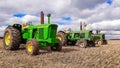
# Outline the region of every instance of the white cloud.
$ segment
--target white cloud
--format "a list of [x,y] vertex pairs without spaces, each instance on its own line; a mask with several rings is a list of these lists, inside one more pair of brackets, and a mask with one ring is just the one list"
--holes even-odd
[[7,26],[0,26],[0,31],[4,30],[6,27]]
[[[58,29],[65,29],[72,28],[74,30],[79,30],[79,23],[80,21],[84,21],[88,24],[88,28],[93,29],[120,29],[118,26],[120,25],[120,17],[119,13],[120,11],[120,4],[119,0],[113,0],[113,3],[111,5],[105,4],[106,0],[74,0],[43,0],[34,0],[36,1],[30,0],[17,0],[13,1],[7,0],[1,0],[0,3],[0,11],[1,9],[0,16],[0,25],[10,24],[17,23],[27,22],[30,21],[35,22],[36,25],[39,21],[39,17],[33,16],[31,16],[35,14],[39,14],[39,13],[41,10],[44,11],[45,15],[49,12],[52,13],[51,22],[54,23],[61,21],[59,22],[65,22],[69,24],[67,25],[60,25]],[[11,16],[15,13],[23,13],[28,14],[24,17],[22,18],[18,18]],[[61,17],[65,17],[65,16],[69,17],[69,15],[72,19],[72,20],[68,22],[61,19]],[[47,22],[47,17],[45,16],[45,22]],[[32,15],[30,15],[31,13]],[[113,23],[114,21],[114,25]]]
[[116,20],[112,20],[106,21],[102,21],[91,24],[89,24],[87,28],[89,29],[93,29],[93,30],[97,29],[102,30],[111,30],[120,29],[119,27],[120,25],[120,19]]
[[28,21],[35,22],[39,22],[39,18],[35,16],[27,15],[22,18],[23,23],[30,22]]
[[108,35],[107,34],[106,39],[120,39],[120,35]]
[[0,26],[0,37],[3,37],[4,31],[6,27],[7,26]]

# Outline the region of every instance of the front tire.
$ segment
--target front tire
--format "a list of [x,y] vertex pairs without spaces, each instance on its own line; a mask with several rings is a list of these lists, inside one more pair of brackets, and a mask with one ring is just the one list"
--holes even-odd
[[60,41],[58,44],[52,47],[51,46],[51,50],[56,51],[61,51],[62,49],[62,45]]
[[19,47],[21,40],[21,36],[20,31],[15,28],[11,26],[8,26],[5,30],[3,41],[4,47],[6,50],[17,50]]
[[102,40],[98,40],[97,42],[97,46],[99,46],[103,45],[103,41]]
[[106,45],[107,43],[108,45],[107,40],[103,40],[103,44]]
[[28,54],[31,55],[38,55],[39,51],[39,43],[34,39],[30,39],[26,44],[26,49]]

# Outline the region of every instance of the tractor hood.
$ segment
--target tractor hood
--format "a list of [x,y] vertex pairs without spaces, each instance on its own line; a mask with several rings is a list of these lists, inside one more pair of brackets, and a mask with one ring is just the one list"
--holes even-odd
[[29,26],[31,30],[32,29],[43,28],[47,28],[51,26],[55,26],[58,27],[58,25],[54,24],[40,24],[36,26]]

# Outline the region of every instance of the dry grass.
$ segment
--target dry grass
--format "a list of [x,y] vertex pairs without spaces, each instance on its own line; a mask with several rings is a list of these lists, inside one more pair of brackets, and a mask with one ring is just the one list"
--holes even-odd
[[63,48],[62,52],[52,52],[40,50],[40,51],[39,55],[35,56],[30,56],[25,53],[25,49],[21,49],[16,51],[10,51],[4,50],[2,47],[0,50],[0,68],[119,68],[120,66],[120,45],[119,40],[115,41],[116,40],[112,41],[110,40],[108,45],[104,45],[100,47],[81,48],[79,48],[75,46],[71,46],[63,47]]

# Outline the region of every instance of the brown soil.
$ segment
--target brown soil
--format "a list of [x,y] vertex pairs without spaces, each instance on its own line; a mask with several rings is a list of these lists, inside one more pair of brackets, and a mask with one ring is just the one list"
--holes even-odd
[[119,68],[120,66],[120,45],[119,40],[109,40],[108,43],[109,43],[108,45],[104,45],[99,47],[93,47],[83,48],[79,48],[75,46],[69,46],[63,47],[63,48],[62,52],[58,52],[50,51],[49,49],[45,50],[40,50],[39,55],[35,56],[31,56],[27,54],[26,55],[25,49],[21,47],[19,50],[14,51],[4,50],[2,42],[2,40],[0,40],[0,68]]

